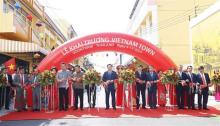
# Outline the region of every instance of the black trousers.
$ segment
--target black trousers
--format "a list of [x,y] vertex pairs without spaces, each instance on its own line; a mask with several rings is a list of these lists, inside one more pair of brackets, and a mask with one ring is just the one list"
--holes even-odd
[[65,88],[59,88],[59,109],[61,110],[68,109],[68,87],[67,89]]
[[10,101],[10,92],[11,88],[8,86],[6,87],[0,87],[0,110],[4,105],[5,109],[9,109]]
[[187,96],[187,104],[188,108],[195,108],[195,95],[196,89],[195,91],[196,87],[193,88],[193,89],[189,87],[187,87],[187,93],[188,91]]
[[[92,85],[86,85],[85,87],[87,91],[88,101],[90,108],[92,104],[93,107],[95,107],[96,101],[96,85],[94,84],[90,84]],[[93,103],[91,103],[91,96],[92,98]]]
[[[208,98],[208,89],[202,89],[202,92],[200,93],[198,93],[198,108],[202,109],[200,108],[204,107],[202,108],[207,108]],[[203,103],[202,101],[203,99]]]
[[185,101],[184,100],[184,96],[186,92],[187,94],[187,88],[179,85],[177,85],[176,88],[176,97],[177,95],[176,99],[177,97],[177,102],[178,108],[184,108]]
[[75,97],[74,106],[76,108],[78,108],[78,97],[80,100],[80,107],[82,110],[83,106],[83,92],[84,94],[83,89],[80,89],[74,88],[74,99]]
[[155,108],[157,104],[157,94],[156,96],[157,92],[157,86],[154,85],[148,88],[148,95],[149,105],[151,108]]
[[146,98],[145,94],[146,96],[145,90],[146,92],[146,85],[144,84],[136,84],[136,96],[137,94],[136,101],[137,107],[140,107],[140,93],[142,97],[142,107],[145,107],[146,105]]
[[109,108],[109,100],[110,94],[111,92],[112,103],[112,107],[115,108],[116,106],[115,95],[115,91],[114,84],[110,84],[109,86],[108,84],[108,88],[107,86],[105,90],[106,96],[106,100],[105,98],[106,102],[106,108]]

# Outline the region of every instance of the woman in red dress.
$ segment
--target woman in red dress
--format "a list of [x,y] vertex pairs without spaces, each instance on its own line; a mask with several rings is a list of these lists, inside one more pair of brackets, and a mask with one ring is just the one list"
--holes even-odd
[[161,107],[165,107],[166,103],[166,93],[165,84],[164,86],[161,82],[161,79],[160,79],[162,75],[162,71],[159,70],[158,73],[159,78],[158,87],[158,105]]
[[[116,80],[116,105],[118,106],[122,106],[122,102],[123,92],[123,85],[120,81],[119,83],[119,80]],[[123,68],[123,67],[124,66],[121,65],[117,66],[116,70],[117,68],[118,77],[120,72]]]

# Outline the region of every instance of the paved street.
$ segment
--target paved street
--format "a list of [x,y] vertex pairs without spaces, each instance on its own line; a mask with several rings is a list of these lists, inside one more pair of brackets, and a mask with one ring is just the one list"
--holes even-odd
[[2,122],[1,121],[0,126],[33,126],[162,126],[189,126],[219,126],[220,124],[220,117],[210,117],[212,118],[204,117],[168,117],[166,118],[91,118],[71,119],[67,119],[47,120],[36,120],[16,121],[10,121]]
[[[187,116],[187,117],[183,115],[184,116],[173,117],[153,118],[145,118],[139,117],[141,118],[90,118],[70,119],[65,119],[45,120],[32,120],[12,121],[6,121],[0,122],[0,126],[50,126],[103,126],[103,124],[106,126],[153,126],[162,126],[160,125],[167,126],[176,126],[178,123],[178,126],[220,126],[220,116],[218,117],[197,117]],[[212,106],[219,106],[220,102],[215,101],[213,96],[209,96],[209,105]],[[103,93],[103,90],[98,90],[98,96],[100,96],[101,97],[97,100],[100,101],[98,105],[103,108],[104,104],[99,104],[104,102],[103,101],[103,96],[105,95],[99,95]],[[4,110],[0,112],[0,116],[6,114],[11,111],[8,111]],[[86,104],[87,97],[85,92],[84,98]],[[88,104],[84,105],[87,106],[87,105]]]

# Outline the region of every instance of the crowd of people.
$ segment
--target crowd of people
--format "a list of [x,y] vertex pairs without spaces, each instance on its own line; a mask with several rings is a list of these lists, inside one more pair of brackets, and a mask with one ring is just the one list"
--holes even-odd
[[[0,109],[4,108],[9,111],[11,98],[15,97],[15,102],[14,106],[15,110],[19,112],[28,110],[27,101],[27,94],[26,89],[27,85],[30,85],[32,89],[32,98],[33,102],[31,106],[33,111],[40,111],[42,106],[42,87],[39,81],[39,75],[40,73],[37,68],[33,68],[33,72],[30,74],[26,74],[24,67],[19,67],[13,75],[9,75],[6,68],[1,69],[1,73],[6,76],[6,82],[5,86],[0,86]],[[57,88],[57,92],[55,92],[57,96],[58,106],[59,111],[66,111],[70,108],[69,97],[70,83],[73,91],[74,100],[73,109],[77,110],[79,107],[82,111],[84,107],[84,102],[83,98],[85,89],[88,97],[88,103],[90,108],[96,108],[96,92],[97,84],[93,83],[86,86],[83,82],[83,78],[84,72],[81,67],[77,65],[73,67],[69,67],[67,63],[61,63],[60,68],[62,69],[58,70],[55,67],[51,68],[52,73],[56,76],[55,88]],[[209,89],[212,85],[209,76],[209,74],[204,72],[204,66],[199,67],[199,71],[197,74],[192,72],[194,67],[188,65],[187,70],[184,71],[182,65],[180,65],[175,73],[179,76],[179,80],[175,86],[175,93],[176,95],[175,100],[177,104],[178,109],[190,109],[194,110],[199,109],[199,110],[203,109],[208,110],[207,104],[208,102],[208,95]],[[146,71],[141,64],[136,69],[135,76],[136,78],[133,85],[134,89],[135,89],[136,109],[145,109],[149,106],[150,109],[157,109],[158,106],[165,107],[167,102],[166,97],[168,88],[161,82],[162,71],[157,71],[150,65]],[[110,108],[109,102],[111,94],[112,109],[116,110],[118,106],[122,106],[122,98],[121,98],[123,94],[120,86],[122,85],[118,80],[119,72],[126,67],[120,66],[117,67],[116,71],[113,70],[113,65],[108,63],[107,67],[107,71],[103,73],[101,85],[105,88],[105,97],[106,111]],[[195,95],[198,94],[198,108],[196,108],[195,103]],[[90,65],[88,71],[94,70],[94,66]]]

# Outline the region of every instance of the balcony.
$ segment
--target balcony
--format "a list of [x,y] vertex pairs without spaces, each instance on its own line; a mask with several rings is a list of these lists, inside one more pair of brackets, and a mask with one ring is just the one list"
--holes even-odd
[[29,33],[30,23],[27,18],[15,9],[13,5],[8,4],[4,3],[3,11],[0,11],[0,35],[4,37],[5,38],[13,40],[24,41],[29,41]]

